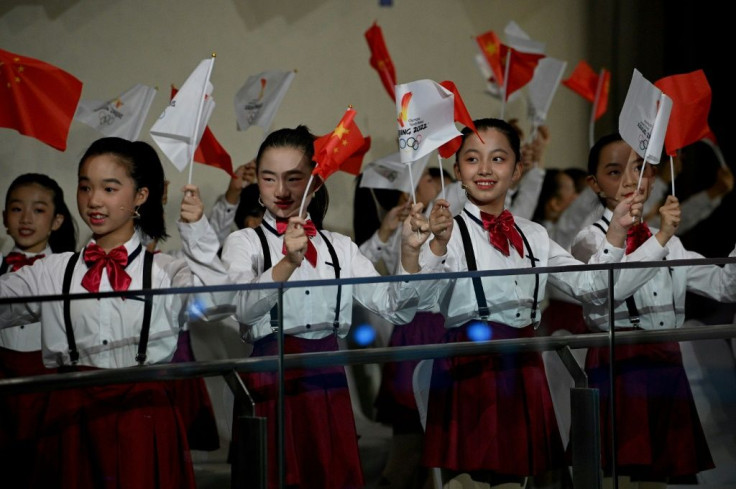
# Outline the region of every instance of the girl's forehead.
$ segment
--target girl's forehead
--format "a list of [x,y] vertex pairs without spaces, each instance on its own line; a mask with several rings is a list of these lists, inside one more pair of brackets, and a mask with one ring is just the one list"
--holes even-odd
[[50,189],[40,184],[33,182],[28,182],[20,185],[11,190],[8,200],[18,200],[31,198],[35,200],[53,200],[53,191]]
[[486,129],[479,130],[480,138],[474,133],[467,136],[462,148],[464,150],[470,149],[490,151],[501,148],[507,150],[511,148],[510,143],[506,135],[494,128],[484,128]]
[[89,173],[100,174],[113,174],[117,176],[124,175],[129,176],[128,168],[126,164],[114,155],[108,154],[102,154],[89,157],[85,160],[80,168],[79,177],[85,176],[89,177]]
[[306,157],[303,151],[297,148],[289,147],[271,147],[264,151],[259,162],[259,171],[267,170],[277,172],[283,172],[296,170],[300,169],[304,170],[308,170],[309,165]]

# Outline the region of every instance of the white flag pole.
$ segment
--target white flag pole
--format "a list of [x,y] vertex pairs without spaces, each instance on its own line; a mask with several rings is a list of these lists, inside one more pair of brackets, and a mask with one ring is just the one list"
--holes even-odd
[[413,204],[416,204],[415,186],[412,174],[412,163],[414,162],[408,162],[408,167],[410,182],[411,193]]
[[304,211],[305,206],[306,198],[310,191],[311,186],[314,179],[314,174],[311,174],[304,192],[300,206],[299,212],[298,216],[301,218]]
[[441,191],[441,195],[443,200],[446,200],[445,190],[444,177],[444,173],[442,165],[442,158],[438,151],[437,157],[438,156],[439,167],[440,173]]
[[727,166],[725,159],[719,146],[708,138],[700,139],[709,146],[714,152],[722,168]]
[[192,144],[190,148],[189,161],[189,167],[188,184],[191,184],[192,180],[193,162],[194,154],[198,145],[197,137],[199,132],[200,120],[202,114],[206,93],[216,55],[213,51],[211,58],[211,62],[209,66],[206,78],[202,88],[201,97],[198,104],[197,117],[195,121],[194,132],[192,136]]
[[675,178],[674,167],[673,158],[670,154],[670,164],[671,184],[671,192],[674,197],[675,195],[675,184],[674,182]]
[[593,106],[591,112],[589,123],[589,146],[592,148],[595,142],[594,135],[595,118],[602,91],[603,82],[604,78],[604,68],[599,73],[595,96]]
[[507,52],[505,68],[504,73],[504,83],[503,83],[501,96],[502,96],[501,114],[500,118],[504,121],[505,111],[505,106],[507,97],[508,79],[510,66],[511,54],[512,49],[508,48]]

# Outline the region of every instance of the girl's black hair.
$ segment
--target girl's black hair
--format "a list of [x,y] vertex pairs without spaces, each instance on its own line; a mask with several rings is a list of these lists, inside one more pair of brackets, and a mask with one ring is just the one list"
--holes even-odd
[[257,184],[252,183],[243,188],[241,191],[239,203],[236,209],[234,219],[237,226],[240,230],[244,228],[246,218],[250,216],[261,217],[264,213],[264,207],[261,206],[259,202],[259,189]]
[[5,206],[7,209],[11,193],[16,189],[23,186],[35,184],[39,185],[52,192],[54,209],[53,210],[54,215],[63,215],[63,220],[61,226],[50,234],[48,241],[49,246],[54,253],[57,253],[76,250],[77,233],[74,221],[64,199],[63,191],[56,181],[46,175],[37,173],[27,173],[19,176],[12,182],[6,194]]
[[562,172],[558,169],[549,168],[545,170],[545,174],[538,198],[537,205],[532,216],[532,221],[542,224],[545,219],[545,208],[548,201],[552,198],[557,195],[559,187],[558,175]]
[[[477,131],[480,132],[486,129],[495,129],[506,136],[515,155],[517,163],[521,161],[521,145],[519,133],[516,128],[504,120],[495,118],[484,118],[473,121]],[[456,154],[456,162],[459,161],[460,153],[468,136],[474,133],[470,127],[465,127],[461,130],[462,138],[462,143]]]
[[617,141],[623,141],[621,135],[617,132],[605,135],[598,139],[594,145],[591,148],[589,152],[587,169],[589,175],[594,176],[596,175],[601,153],[606,146]]
[[149,144],[143,141],[132,142],[125,139],[114,137],[105,137],[97,140],[91,144],[82,157],[79,164],[79,170],[88,158],[107,154],[115,157],[120,163],[124,164],[130,177],[135,181],[136,191],[144,188],[148,188],[148,199],[137,209],[141,216],[135,220],[136,227],[142,232],[153,239],[163,241],[168,237],[165,226],[163,202],[165,175],[160,159],[155,149]]
[[[270,148],[291,148],[303,151],[304,155],[308,160],[310,165],[314,167],[313,155],[314,157],[314,141],[316,138],[305,125],[300,125],[295,128],[282,128],[271,133],[265,138],[258,151],[256,158],[256,171],[258,171],[263,153]],[[318,229],[322,229],[323,225],[323,221],[328,209],[329,203],[329,196],[324,182],[315,193],[307,209],[313,222]]]

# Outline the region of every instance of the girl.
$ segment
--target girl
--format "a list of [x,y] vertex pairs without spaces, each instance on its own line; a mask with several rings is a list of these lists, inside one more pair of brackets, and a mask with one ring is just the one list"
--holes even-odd
[[[154,149],[146,143],[113,138],[103,138],[94,142],[81,158],[78,169],[77,205],[81,217],[94,235],[82,253],[55,253],[17,271],[0,277],[0,297],[19,297],[190,286],[193,280],[184,260],[175,260],[164,253],[152,254],[142,249],[140,233],[159,240],[166,237],[162,204],[164,178],[162,166]],[[161,381],[52,391],[42,423],[32,487],[91,488],[195,488],[194,477],[185,434],[178,414]],[[185,307],[182,295],[173,294],[144,297],[88,299],[9,304],[0,307],[0,324],[4,327],[40,320],[44,365],[64,371],[78,371],[127,367],[169,361],[174,353]]]
[[[221,283],[224,273],[228,273],[232,283],[266,283],[286,281],[379,276],[371,262],[360,253],[357,246],[345,235],[313,229],[310,213],[305,217],[298,215],[303,195],[308,192],[307,202],[317,199],[324,188],[320,182],[308,190],[307,183],[313,168],[314,137],[304,125],[293,129],[282,129],[269,134],[260,147],[256,160],[261,203],[267,211],[259,228],[236,231],[227,238],[222,253],[223,269],[217,262],[216,250],[185,239],[185,248],[193,263],[212,264],[205,281],[209,284]],[[285,457],[286,487],[315,488],[358,488],[364,485],[353,416],[344,366],[286,370],[284,446],[279,448],[276,422],[279,391],[277,372],[257,372],[244,374],[243,379],[255,402],[257,415],[266,417],[268,425],[269,487],[278,487],[277,451],[282,450]],[[420,299],[411,282],[291,288],[284,290],[282,309],[277,311],[278,293],[277,289],[256,289],[245,291],[229,301],[236,304],[238,320],[248,326],[243,336],[253,343],[253,357],[277,355],[276,312],[282,314],[285,337],[285,353],[331,351],[339,349],[338,340],[348,334],[353,299],[397,324],[409,322]],[[413,216],[406,220],[402,248],[404,269],[417,272],[419,248],[429,235],[428,224],[417,214],[421,206],[417,205]],[[202,208],[195,187],[184,187],[192,191],[182,205],[182,217],[197,222],[202,216]]]
[[[14,272],[52,253],[74,251],[76,247],[76,232],[72,218],[64,200],[63,192],[56,181],[45,175],[28,172],[16,178],[7,191],[3,219],[8,235],[14,240],[14,247],[0,265],[0,274]],[[28,487],[33,470],[38,425],[49,394],[42,392],[0,397],[0,458],[6,483],[13,487]],[[0,330],[0,378],[11,378],[54,373],[54,370],[45,368],[42,360],[40,323],[33,323]]]
[[[565,467],[563,450],[540,353],[536,352],[521,353],[442,358],[434,361],[427,417],[424,459],[426,466],[445,468],[444,478],[470,479],[497,487],[523,487],[527,476]],[[446,201],[438,200],[430,216],[433,238],[423,250],[420,262],[423,270],[464,271],[581,264],[549,238],[542,226],[522,218],[515,219],[504,207],[507,190],[521,176],[519,135],[507,122],[497,119],[483,119],[474,122],[480,136],[463,129],[463,142],[456,155],[455,174],[465,190],[468,200],[461,214],[452,218]],[[509,276],[444,280],[435,299],[445,317],[445,343],[468,341],[478,331],[494,339],[532,337],[539,314],[539,302],[544,295],[547,280],[579,299],[604,303],[608,288],[606,273],[590,272]],[[641,210],[640,200],[632,196],[618,207],[604,248],[595,257],[595,262],[610,262],[620,259],[626,231]]]
[[[617,345],[615,355],[616,374],[614,385],[616,396],[616,413],[610,413],[610,351],[608,347],[588,349],[586,367],[590,385],[600,390],[601,425],[604,474],[610,474],[611,416],[615,416],[617,431],[617,473],[621,475],[618,487],[665,488],[669,478],[690,475],[714,467],[683,366],[679,343],[666,343]],[[615,330],[657,330],[681,327],[684,319],[685,293],[689,291],[721,301],[736,301],[736,265],[723,266],[669,267],[653,267],[654,276],[641,286],[630,289],[615,306]],[[645,171],[641,179],[644,198],[649,196],[656,169],[650,165],[643,166],[642,160],[617,133],[600,139],[592,149],[589,161],[589,185],[599,196],[605,208],[601,219],[578,234],[572,245],[572,254],[585,262],[599,247],[615,206],[637,188],[640,172]],[[700,254],[686,250],[675,235],[680,219],[679,203],[674,196],[669,196],[660,210],[661,229],[649,229],[645,223],[634,226],[627,240],[627,253],[638,253],[644,249],[658,250],[661,259],[684,259],[703,258]],[[608,308],[584,302],[583,309],[586,324],[592,331],[607,331],[609,327]],[[736,249],[729,255],[736,256]]]

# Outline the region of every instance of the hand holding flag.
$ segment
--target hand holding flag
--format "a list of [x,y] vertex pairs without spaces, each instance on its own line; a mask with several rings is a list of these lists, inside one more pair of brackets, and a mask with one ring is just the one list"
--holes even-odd
[[0,127],[15,129],[21,134],[35,138],[63,152],[66,148],[68,134],[82,91],[82,82],[70,74],[57,67],[36,59],[19,55],[0,49],[0,123]]

